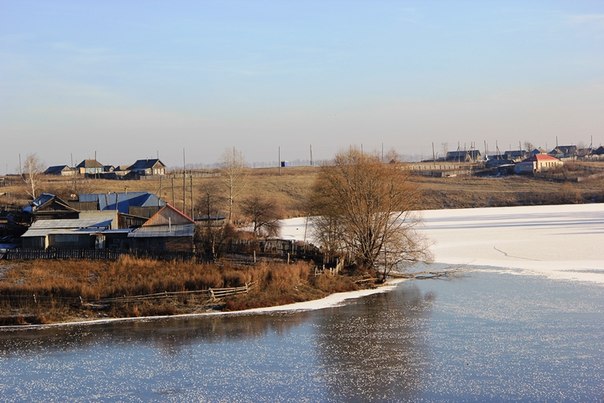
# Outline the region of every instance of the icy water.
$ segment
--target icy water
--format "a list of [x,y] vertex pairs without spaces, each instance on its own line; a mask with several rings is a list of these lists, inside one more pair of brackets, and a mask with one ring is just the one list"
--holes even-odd
[[455,279],[412,281],[403,283],[393,291],[351,301],[344,306],[303,313],[160,320],[144,322],[57,328],[32,331],[0,332],[0,401],[11,401],[391,401],[604,401],[604,288],[596,285],[548,280],[544,278],[474,271]]

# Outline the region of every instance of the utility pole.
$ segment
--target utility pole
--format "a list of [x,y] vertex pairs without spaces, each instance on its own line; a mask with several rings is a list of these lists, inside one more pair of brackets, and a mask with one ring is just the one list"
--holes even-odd
[[186,215],[186,165],[185,150],[183,147],[183,194],[182,210]]
[[310,146],[310,166],[313,166],[313,160],[312,147],[312,143]]
[[281,154],[280,145],[278,148],[278,174],[281,175]]
[[171,179],[171,183],[172,199],[172,206],[175,206],[175,186],[174,188],[175,173],[172,173]]
[[193,176],[191,171],[190,178],[190,197],[191,213],[191,217],[194,221],[194,206],[193,199],[194,201],[193,188]]

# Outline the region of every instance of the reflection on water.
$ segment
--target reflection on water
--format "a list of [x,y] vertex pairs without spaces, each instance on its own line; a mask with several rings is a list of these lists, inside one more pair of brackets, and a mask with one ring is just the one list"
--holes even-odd
[[345,306],[303,313],[245,316],[168,319],[27,331],[0,332],[0,397],[4,401],[60,400],[229,401],[393,401],[444,400],[452,401],[525,400],[600,401],[604,399],[604,367],[602,357],[604,346],[604,304],[601,287],[582,284],[550,281],[541,278],[473,272],[460,279],[405,282],[391,293],[378,294],[351,302]]
[[427,352],[426,340],[423,336],[429,319],[432,294],[426,292],[424,296],[416,286],[411,285],[395,292],[375,295],[336,310],[320,315],[316,325],[317,333],[316,354],[319,358],[329,398],[335,400],[371,400],[388,398],[413,399],[422,380],[422,375],[426,368],[425,356]]

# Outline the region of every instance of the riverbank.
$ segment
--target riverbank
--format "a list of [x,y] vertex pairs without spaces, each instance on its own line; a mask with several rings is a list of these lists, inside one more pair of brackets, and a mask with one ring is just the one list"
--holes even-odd
[[252,315],[286,313],[313,311],[340,306],[349,300],[361,298],[394,290],[405,279],[392,279],[377,287],[353,291],[341,292],[337,292],[318,299],[282,305],[271,306],[233,311],[211,311],[195,313],[134,317],[125,317],[77,320],[63,322],[43,324],[18,325],[12,326],[0,326],[0,331],[14,331],[38,329],[46,329],[70,326],[82,326],[103,325],[117,323],[140,322],[148,322],[169,319],[188,319],[208,317],[247,316]]
[[252,309],[280,306],[321,299],[331,294],[374,288],[375,284],[361,275],[348,273],[336,276],[329,273],[316,274],[312,265],[306,261],[289,264],[274,262],[242,267],[234,266],[224,262],[220,264],[198,264],[190,262],[169,262],[124,257],[114,262],[88,261],[34,261],[14,263],[3,266],[0,278],[0,322],[3,326],[20,325],[41,325],[60,322],[76,322],[117,318],[159,317],[214,312],[246,311]]

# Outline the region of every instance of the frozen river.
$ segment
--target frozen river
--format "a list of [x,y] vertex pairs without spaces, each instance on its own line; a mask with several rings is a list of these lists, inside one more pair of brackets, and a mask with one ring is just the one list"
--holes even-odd
[[[604,231],[604,204],[592,205],[498,208],[417,212],[424,219],[417,231],[431,243],[437,267],[453,265],[463,268],[458,278],[402,282],[392,291],[352,300],[341,306],[298,312],[164,319],[145,322],[115,323],[0,332],[0,401],[271,401],[559,401],[604,402],[604,260],[602,250]],[[284,221],[283,235],[296,239],[311,238],[303,218]],[[304,305],[313,308],[325,305],[325,301]]]
[[342,306],[304,312],[239,316],[159,320],[0,333],[0,394],[3,401],[61,400],[114,401],[410,401],[426,400],[469,401],[509,400],[532,401],[601,401],[604,397],[604,302],[601,285],[497,273],[477,268],[450,280],[417,280],[402,283],[392,291],[352,300]]

